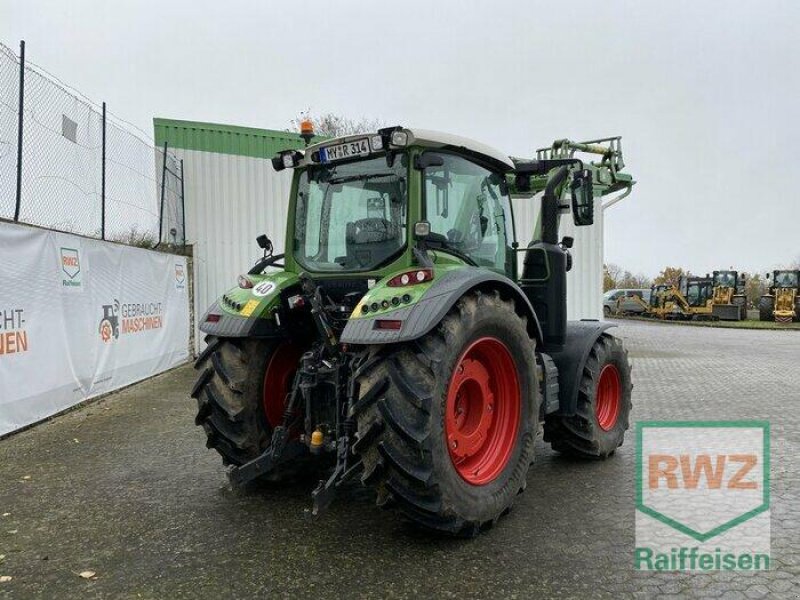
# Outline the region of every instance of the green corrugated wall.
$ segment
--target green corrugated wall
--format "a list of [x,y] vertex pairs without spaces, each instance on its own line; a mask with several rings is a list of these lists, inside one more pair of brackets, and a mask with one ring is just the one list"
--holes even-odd
[[278,151],[304,148],[304,143],[299,134],[289,132],[220,124],[158,118],[154,118],[154,136],[156,145],[160,147],[167,143],[168,147],[261,158],[273,158]]

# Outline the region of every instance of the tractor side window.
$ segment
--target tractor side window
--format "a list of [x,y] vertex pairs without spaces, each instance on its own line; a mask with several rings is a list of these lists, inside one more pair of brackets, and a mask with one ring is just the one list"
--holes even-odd
[[305,227],[304,251],[306,256],[313,257],[318,255],[320,251],[321,241],[320,237],[321,231],[321,222],[323,218],[323,212],[322,208],[323,196],[319,189],[310,189],[305,194],[301,194],[299,198],[302,203],[298,212],[306,218]]
[[477,264],[504,273],[510,272],[510,242],[508,233],[511,229],[510,202],[505,187],[503,177],[457,155],[441,154],[444,165],[429,167],[425,170],[424,203],[425,217],[431,224],[431,247],[436,248],[438,244],[468,257]]

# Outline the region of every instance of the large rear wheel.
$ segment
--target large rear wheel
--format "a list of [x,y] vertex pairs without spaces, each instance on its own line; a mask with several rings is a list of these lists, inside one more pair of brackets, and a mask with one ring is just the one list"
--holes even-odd
[[619,339],[603,333],[592,346],[583,371],[578,393],[576,414],[571,416],[550,415],[546,418],[544,437],[556,451],[575,456],[591,458],[604,458],[610,455],[623,443],[625,431],[629,428],[629,415],[631,408],[631,370],[626,351]]
[[[222,456],[223,464],[238,466],[260,455],[269,445],[274,427],[282,422],[286,396],[289,392],[302,350],[291,342],[281,340],[227,339],[208,336],[207,346],[197,359],[195,368],[201,371],[190,395],[197,400],[198,411],[195,422],[204,429],[207,437],[207,447],[215,449]],[[295,469],[290,465],[275,474],[274,480]]]
[[539,401],[535,371],[534,342],[528,335],[524,319],[516,314],[513,302],[494,294],[475,293],[462,298],[436,329],[413,343],[386,348],[373,347],[358,376],[359,395],[354,411],[359,426],[354,450],[364,461],[363,483],[376,489],[379,504],[393,504],[409,519],[428,528],[460,535],[475,535],[510,509],[516,497],[525,487],[525,478],[533,457]]

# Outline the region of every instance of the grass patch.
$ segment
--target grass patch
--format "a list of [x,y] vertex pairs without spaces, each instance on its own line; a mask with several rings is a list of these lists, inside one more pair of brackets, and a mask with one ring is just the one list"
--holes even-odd
[[733,321],[701,321],[679,320],[664,320],[652,318],[629,316],[614,316],[614,319],[639,321],[652,323],[681,325],[699,327],[723,328],[744,329],[775,330],[789,330],[800,331],[800,323],[781,323],[755,320]]

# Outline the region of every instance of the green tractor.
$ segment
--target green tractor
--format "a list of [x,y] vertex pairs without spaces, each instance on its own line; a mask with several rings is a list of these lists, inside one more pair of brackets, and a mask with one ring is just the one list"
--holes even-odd
[[[588,459],[609,457],[622,444],[631,408],[631,370],[623,342],[609,333],[609,322],[566,320],[566,275],[571,266],[571,238],[558,239],[561,214],[571,212],[577,226],[593,224],[595,197],[629,192],[634,182],[623,170],[620,137],[581,143],[559,140],[530,159],[515,159],[476,141],[435,132],[393,126],[371,134],[342,137],[281,153],[272,160],[275,170],[293,169],[285,254],[274,255],[267,236],[258,237],[265,256],[204,314],[201,325],[207,345],[195,363],[200,374],[191,393],[199,405],[196,421],[207,433],[207,445],[220,453],[233,485],[242,485],[257,478],[280,479],[309,467],[324,475],[312,495],[314,514],[327,507],[341,487],[360,483],[375,490],[378,505],[391,506],[422,527],[456,535],[475,535],[509,511],[524,487],[539,430],[556,451]],[[540,193],[541,211],[533,242],[521,249],[515,239],[511,195],[532,200]],[[579,159],[588,152],[598,157],[593,163]]]

